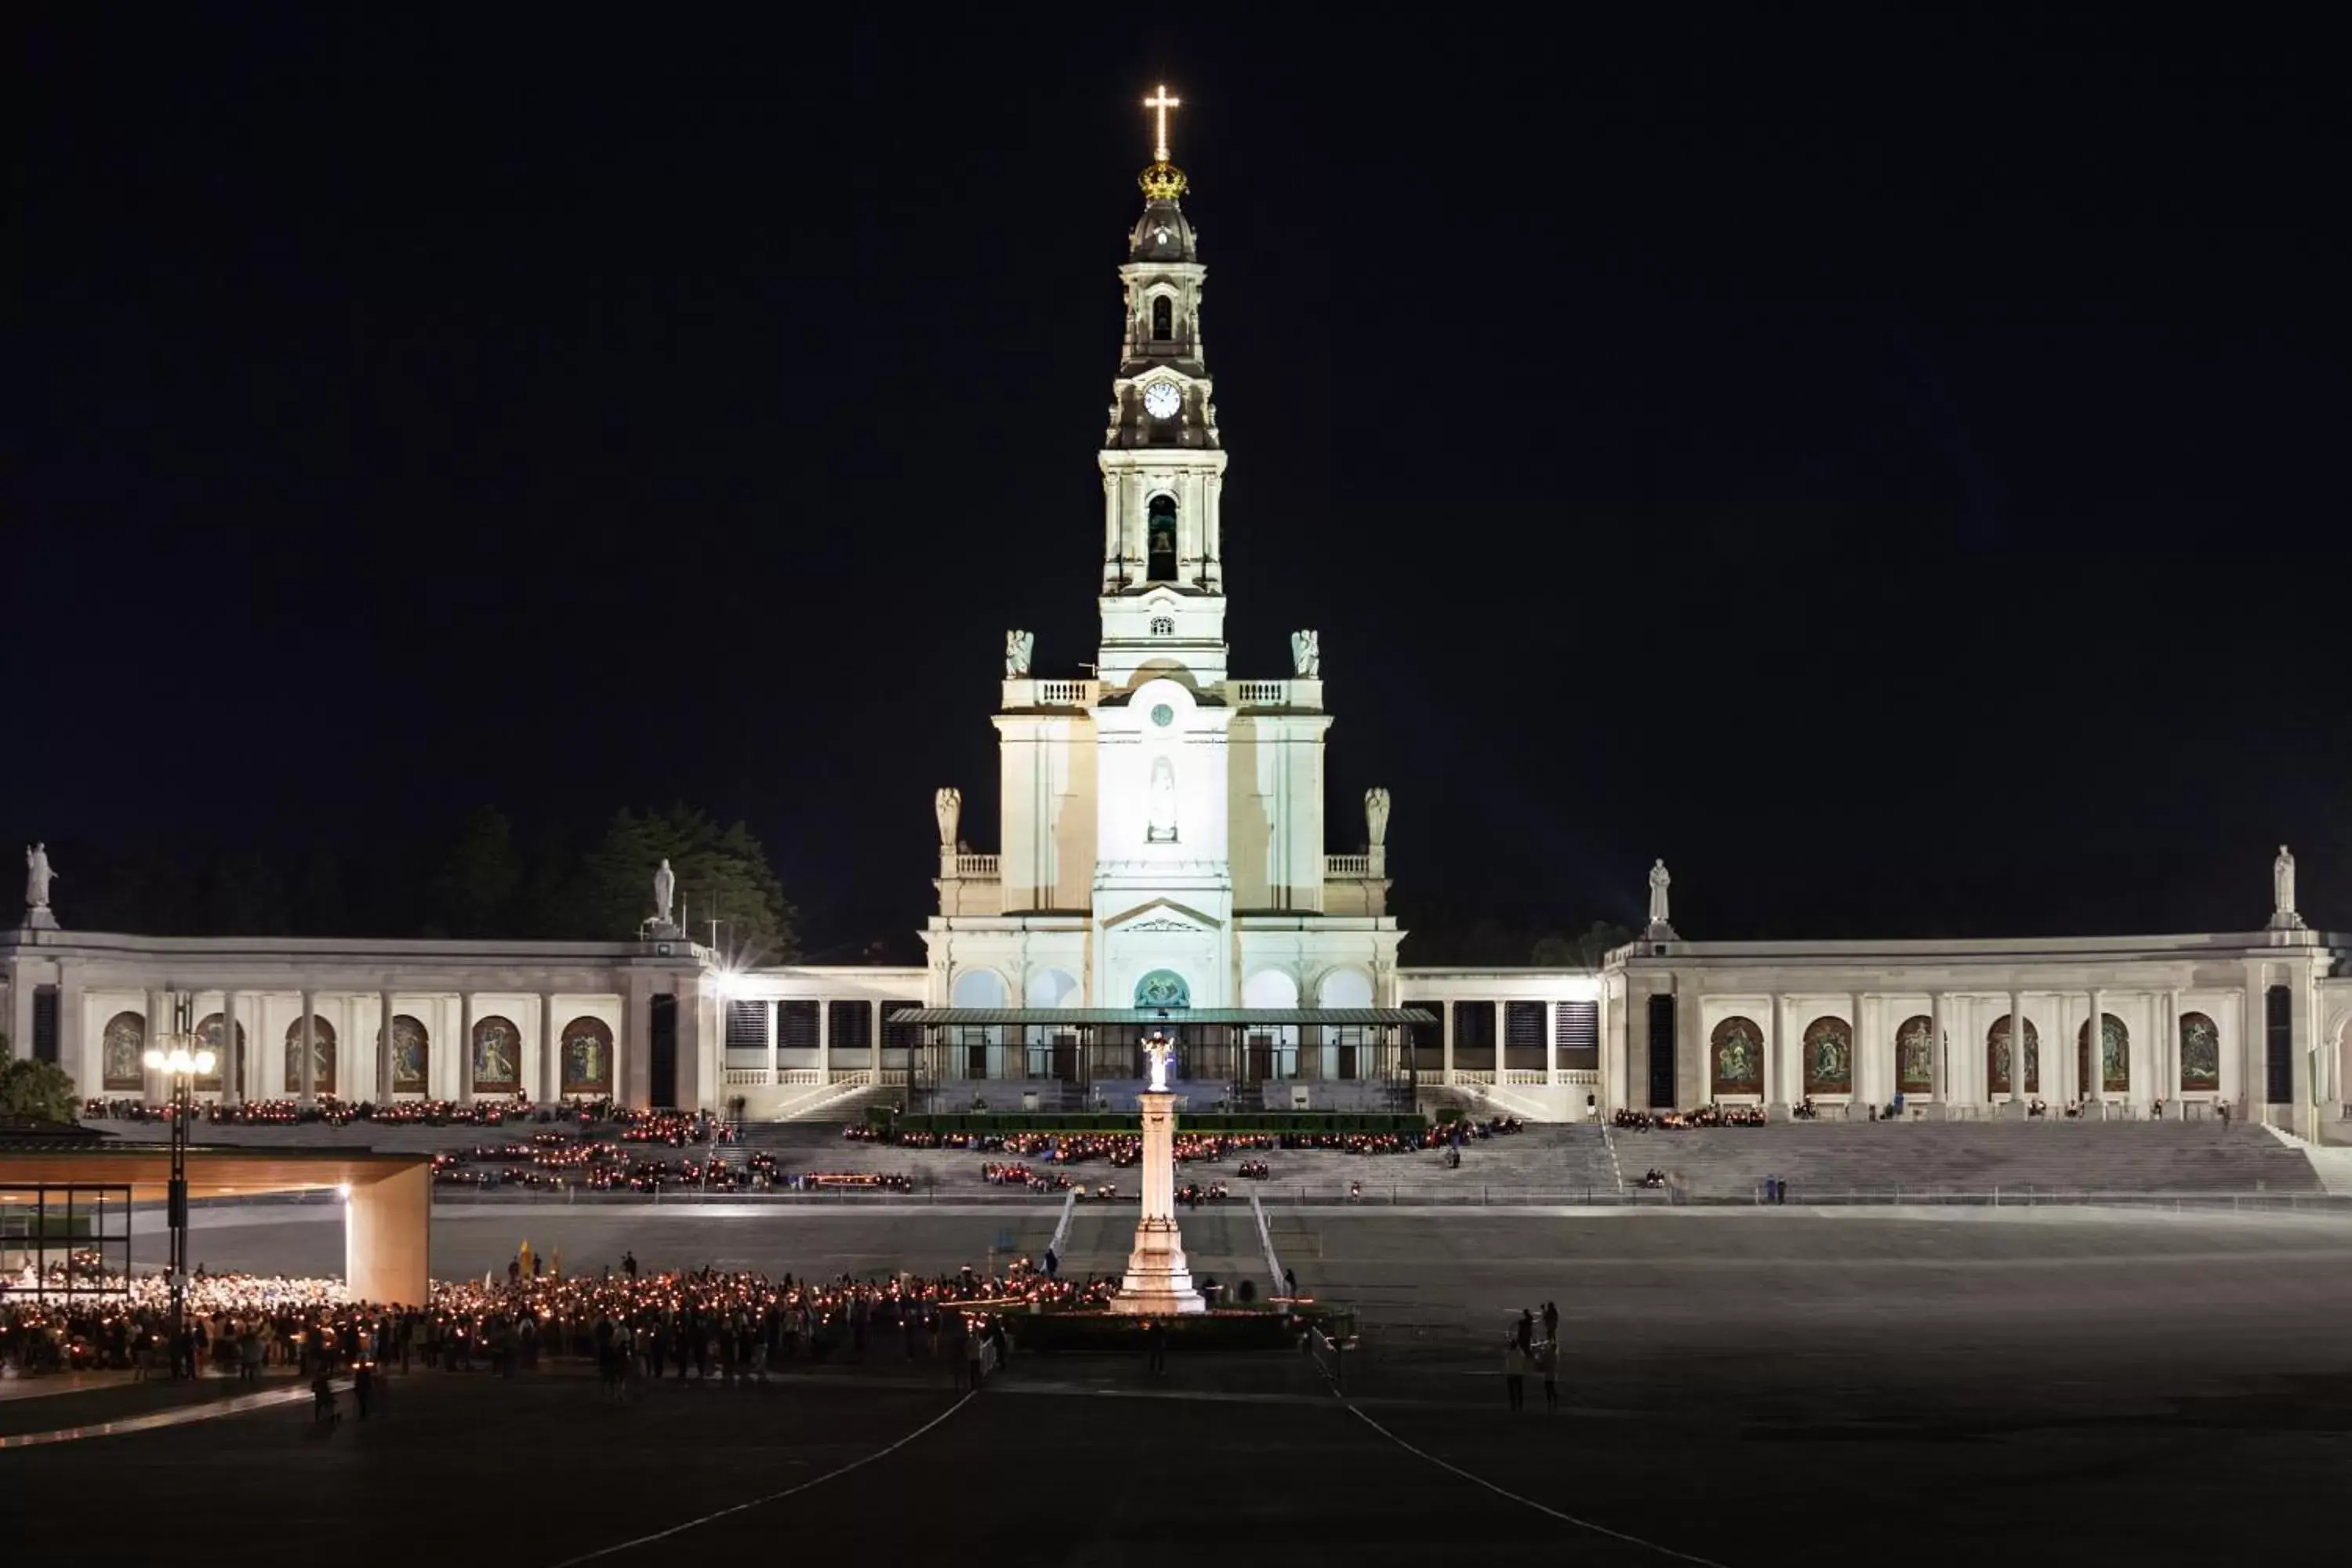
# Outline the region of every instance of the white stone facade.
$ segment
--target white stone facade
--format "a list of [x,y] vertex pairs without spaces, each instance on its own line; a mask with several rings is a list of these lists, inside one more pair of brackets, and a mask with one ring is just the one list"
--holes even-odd
[[1128,321],[1100,461],[1105,498],[1099,639],[1088,678],[1055,679],[1009,671],[998,715],[1003,795],[997,854],[973,854],[957,841],[940,845],[940,908],[925,933],[930,957],[929,1003],[938,1006],[1128,1006],[1174,984],[1192,1007],[1317,1005],[1335,972],[1359,977],[1361,1006],[1393,1003],[1399,931],[1387,912],[1384,850],[1327,855],[1323,816],[1326,712],[1318,655],[1279,679],[1237,679],[1229,670],[1220,511],[1224,465],[1200,322],[1205,270],[1177,199],[1182,176],[1158,164],[1145,178],[1149,199],[1119,272]]

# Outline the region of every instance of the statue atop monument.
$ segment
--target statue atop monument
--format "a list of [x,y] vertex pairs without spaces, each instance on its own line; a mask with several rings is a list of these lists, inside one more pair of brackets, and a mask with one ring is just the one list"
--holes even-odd
[[1649,873],[1649,920],[1645,934],[1652,940],[1672,940],[1675,934],[1670,923],[1669,904],[1670,874],[1663,859],[1659,858]]
[[1311,629],[1293,631],[1289,637],[1295,677],[1302,679],[1320,679],[1319,633]]
[[952,851],[958,849],[960,845],[959,832],[961,800],[960,789],[954,786],[942,786],[935,792],[935,817],[941,849]]
[[1034,633],[1024,630],[1009,630],[1005,632],[1004,651],[1004,676],[1008,679],[1027,677],[1032,669],[1034,642]]
[[2270,929],[2280,931],[2302,930],[2305,923],[2295,908],[2295,861],[2288,847],[2282,844],[2273,864],[2274,911],[2269,922]]
[[1168,1073],[1175,1055],[1175,1046],[1163,1035],[1155,1033],[1145,1040],[1142,1047],[1150,1072],[1149,1089],[1153,1092],[1168,1092]]
[[46,850],[45,842],[38,842],[26,847],[26,861],[27,871],[26,927],[32,929],[56,929],[57,922],[50,906],[49,891],[56,877]]
[[1374,786],[1365,791],[1364,801],[1369,848],[1377,851],[1384,848],[1386,832],[1391,812],[1391,797],[1388,790],[1381,786]]

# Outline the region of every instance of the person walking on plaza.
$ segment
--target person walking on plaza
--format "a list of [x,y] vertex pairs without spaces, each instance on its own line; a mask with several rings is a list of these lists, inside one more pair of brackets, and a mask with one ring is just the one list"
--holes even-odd
[[1548,1300],[1542,1307],[1542,1338],[1548,1342],[1557,1342],[1559,1314],[1556,1303]]
[[1145,1323],[1145,1333],[1148,1355],[1148,1372],[1154,1376],[1163,1375],[1166,1370],[1168,1332],[1164,1324],[1155,1319]]
[[373,1377],[373,1363],[364,1359],[355,1363],[352,1374],[352,1389],[358,1417],[364,1422],[368,1418]]
[[331,1433],[341,1418],[328,1363],[322,1358],[319,1362],[311,1384],[314,1400],[314,1426],[323,1424]]
[[1559,1407],[1557,1375],[1559,1348],[1555,1341],[1548,1339],[1538,1344],[1535,1358],[1541,1380],[1547,1414],[1556,1414]]
[[1528,1352],[1516,1332],[1507,1342],[1504,1363],[1507,1408],[1515,1413],[1524,1409],[1524,1386]]

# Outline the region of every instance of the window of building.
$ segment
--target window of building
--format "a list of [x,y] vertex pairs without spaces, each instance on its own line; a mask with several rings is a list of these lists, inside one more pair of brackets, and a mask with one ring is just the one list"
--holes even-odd
[[1151,309],[1152,324],[1151,334],[1154,341],[1169,341],[1172,336],[1172,300],[1165,294],[1154,297]]
[[1149,627],[1150,635],[1154,637],[1171,637],[1175,630],[1175,624],[1171,616],[1159,616],[1151,618]]

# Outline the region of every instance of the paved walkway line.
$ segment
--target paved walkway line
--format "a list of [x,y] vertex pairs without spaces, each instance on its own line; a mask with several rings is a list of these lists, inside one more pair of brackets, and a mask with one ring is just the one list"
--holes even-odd
[[1401,1448],[1460,1479],[1571,1526],[1702,1568],[1726,1568],[1717,1561],[1680,1551],[1574,1516],[1511,1491],[1412,1445],[1376,1421],[1352,1402],[1345,1402],[1348,1411]]
[[[180,1407],[113,1421],[42,1432],[0,1436],[0,1450],[28,1447],[96,1437],[122,1435],[226,1417],[312,1397],[308,1386],[299,1386]],[[349,1386],[341,1381],[336,1384],[339,1393]]]
[[968,1391],[945,1411],[906,1436],[881,1449],[802,1483],[706,1514],[667,1529],[568,1558],[556,1564],[554,1568],[569,1568],[667,1539],[707,1523],[802,1493],[887,1457],[919,1438],[952,1416],[975,1396]]

